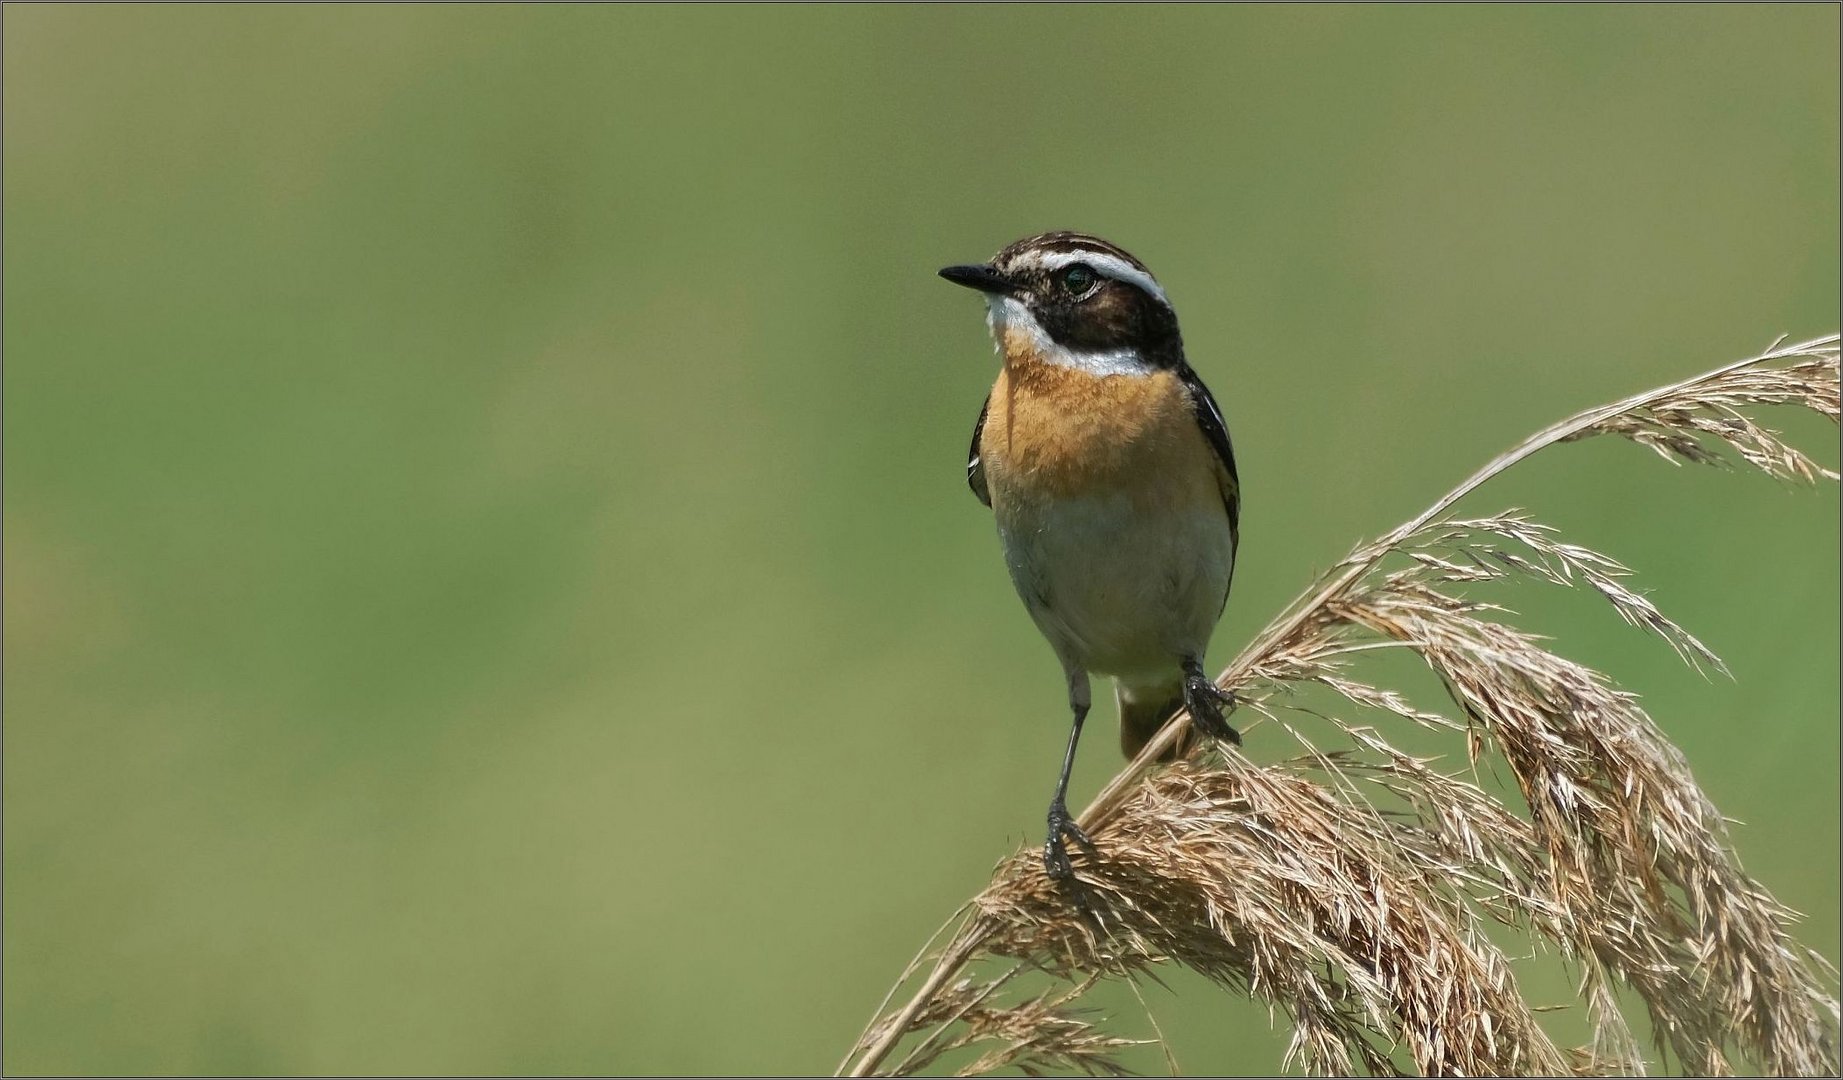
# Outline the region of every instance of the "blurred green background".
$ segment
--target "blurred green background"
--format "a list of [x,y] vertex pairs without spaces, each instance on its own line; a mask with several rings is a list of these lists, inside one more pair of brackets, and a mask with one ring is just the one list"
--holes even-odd
[[[1241,566],[1211,660],[1219,665],[1338,555],[1414,513],[1497,450],[1568,412],[1838,326],[1838,11],[1834,6],[1685,8],[8,8],[4,11],[5,1069],[9,1072],[802,1072],[831,1069],[922,939],[1017,845],[1036,842],[1066,728],[1058,669],[1009,588],[987,513],[963,486],[963,451],[994,367],[976,299],[932,276],[1035,230],[1078,227],[1123,243],[1159,273],[1233,429],[1246,491]],[[1473,508],[1521,507],[1635,566],[1657,601],[1729,660],[1736,679],[1702,680],[1587,597],[1507,596],[1562,648],[1641,692],[1727,815],[1746,868],[1809,917],[1803,939],[1838,958],[1838,491],[1670,465],[1606,439],[1556,449],[1486,490]],[[1146,997],[1186,1070],[1267,1071],[1284,1043],[1263,1009],[1179,977]],[[1110,704],[1075,779],[1082,803],[1117,767]],[[1832,464],[1834,428],[1780,417]],[[1137,1001],[1114,991],[1123,1029],[1145,1032]]]

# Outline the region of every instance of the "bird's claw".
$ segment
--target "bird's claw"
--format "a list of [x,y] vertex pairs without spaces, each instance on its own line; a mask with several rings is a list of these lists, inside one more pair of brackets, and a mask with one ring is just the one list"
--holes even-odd
[[1089,858],[1097,857],[1097,850],[1092,840],[1079,826],[1063,804],[1059,802],[1051,806],[1048,816],[1048,834],[1044,854],[1044,863],[1047,874],[1053,879],[1060,881],[1073,880],[1074,870],[1064,842],[1065,838],[1073,839]]
[[1232,712],[1236,702],[1234,694],[1219,687],[1198,668],[1187,672],[1184,689],[1184,700],[1194,728],[1201,733],[1213,739],[1241,745],[1241,736],[1224,720],[1224,705]]

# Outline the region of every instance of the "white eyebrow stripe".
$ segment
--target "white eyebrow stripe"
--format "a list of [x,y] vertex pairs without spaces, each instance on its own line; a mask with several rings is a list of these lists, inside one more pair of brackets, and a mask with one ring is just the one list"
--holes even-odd
[[1045,270],[1055,270],[1078,262],[1088,264],[1104,276],[1135,285],[1169,307],[1169,301],[1164,291],[1150,274],[1113,255],[1096,251],[1076,250],[1078,251],[1048,253],[1038,256],[1039,263]]

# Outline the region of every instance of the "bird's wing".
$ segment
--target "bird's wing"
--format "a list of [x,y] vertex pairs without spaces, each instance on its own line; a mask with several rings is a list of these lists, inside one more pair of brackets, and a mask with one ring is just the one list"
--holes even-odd
[[1195,371],[1186,364],[1180,367],[1178,375],[1192,397],[1196,419],[1218,462],[1218,484],[1228,519],[1232,543],[1239,549],[1239,521],[1240,499],[1239,481],[1230,437],[1218,406],[1209,391]]
[[990,508],[991,501],[980,451],[980,442],[990,403],[990,395],[982,406],[972,434],[966,469],[967,481],[970,488],[983,504]]

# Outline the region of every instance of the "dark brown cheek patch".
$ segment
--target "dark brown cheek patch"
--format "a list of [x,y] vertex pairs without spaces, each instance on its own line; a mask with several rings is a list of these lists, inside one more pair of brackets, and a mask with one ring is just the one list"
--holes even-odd
[[1130,344],[1130,339],[1137,324],[1137,302],[1143,295],[1134,287],[1110,281],[1103,285],[1087,306],[1095,311],[1094,323],[1098,333],[1106,338],[1106,345],[1111,346]]
[[1086,302],[1076,303],[1051,297],[1038,314],[1041,326],[1060,345],[1082,351],[1098,351],[1122,348],[1138,348],[1152,363],[1160,363],[1159,357],[1181,347],[1176,344],[1176,325],[1165,309],[1132,285],[1109,280]]

